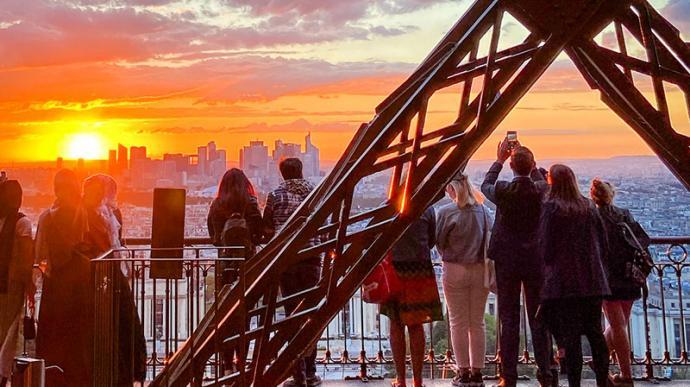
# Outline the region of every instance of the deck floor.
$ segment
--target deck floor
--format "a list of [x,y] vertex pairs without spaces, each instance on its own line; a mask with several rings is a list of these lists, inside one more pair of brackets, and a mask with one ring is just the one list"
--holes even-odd
[[[359,386],[374,387],[387,387],[391,385],[391,380],[378,380],[365,383],[358,381],[340,381],[328,380],[323,383],[323,387],[355,387]],[[658,386],[659,387],[673,387],[690,386],[690,380],[678,380],[680,381],[660,382],[656,383],[646,382],[635,382],[636,387]],[[450,380],[444,379],[437,379],[435,380],[424,380],[425,387],[446,387],[450,386]],[[518,387],[533,387],[539,385],[536,381],[522,382],[518,383]],[[582,380],[582,387],[596,387],[596,384],[594,380]],[[490,387],[496,384],[496,381],[487,381],[485,384],[486,387]],[[560,385],[563,386],[567,386],[567,381],[561,378]]]

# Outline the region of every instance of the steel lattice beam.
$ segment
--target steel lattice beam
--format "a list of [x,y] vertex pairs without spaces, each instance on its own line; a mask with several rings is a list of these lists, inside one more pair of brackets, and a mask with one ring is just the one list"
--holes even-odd
[[[223,376],[217,384],[270,386],[279,383],[288,373],[292,362],[319,338],[320,333],[356,290],[363,280],[412,221],[431,204],[447,183],[497,127],[562,51],[568,54],[592,88],[600,90],[603,101],[639,134],[683,183],[690,189],[690,139],[676,131],[669,121],[663,82],[673,83],[683,91],[690,105],[690,50],[677,31],[644,0],[477,0],[408,79],[376,108],[376,116],[368,123],[361,126],[338,163],[291,219],[285,229],[248,263],[246,278],[247,288],[226,288],[194,334],[174,356],[153,385],[162,386],[201,385],[200,375],[207,360],[217,353],[220,343],[227,349],[239,351],[241,372]],[[287,300],[279,297],[278,278],[283,271],[303,258],[316,254],[325,255],[323,277],[316,287],[289,297],[300,304],[292,314],[278,320],[275,313]],[[387,170],[392,174],[389,199],[379,207],[365,212],[355,212],[351,206],[356,184],[365,177]],[[458,119],[440,128],[429,129],[425,121],[429,99],[441,89],[462,83]],[[508,11],[531,32],[521,44],[499,51],[502,16]],[[620,51],[602,48],[592,38],[611,22],[615,24]],[[652,76],[656,103],[654,107],[631,80],[633,71]],[[649,61],[640,60],[627,55],[623,26],[645,47]],[[479,40],[485,35],[491,38],[487,55],[478,58]],[[321,244],[305,249],[305,242],[317,235],[325,236]],[[481,91],[472,99],[473,82],[481,85]],[[352,225],[365,223],[367,227],[355,232]]]

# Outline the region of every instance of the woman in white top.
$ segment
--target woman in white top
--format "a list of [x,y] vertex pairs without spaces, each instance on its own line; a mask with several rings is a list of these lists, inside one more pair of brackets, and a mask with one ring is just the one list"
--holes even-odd
[[437,216],[437,248],[443,260],[442,283],[448,310],[453,350],[459,370],[458,374],[452,382],[452,386],[483,386],[482,370],[485,360],[485,340],[484,317],[485,306],[489,290],[485,285],[485,261],[486,247],[492,222],[484,205],[482,196],[473,188],[466,175],[460,173],[446,186],[446,193],[454,201],[439,208]]
[[5,386],[10,376],[12,366],[18,345],[19,328],[25,298],[29,302],[29,306],[33,309],[33,297],[35,290],[32,280],[32,267],[33,263],[32,248],[32,230],[31,223],[19,210],[22,199],[22,190],[18,181],[10,180],[0,184],[0,386]]

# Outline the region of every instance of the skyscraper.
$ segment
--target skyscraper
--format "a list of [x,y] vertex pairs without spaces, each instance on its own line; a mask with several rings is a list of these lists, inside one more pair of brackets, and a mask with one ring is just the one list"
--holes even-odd
[[113,176],[118,174],[117,154],[117,150],[109,150],[108,167],[109,174]]
[[126,147],[121,144],[118,144],[118,169],[122,172],[126,171],[129,167],[128,156],[128,152]]
[[136,147],[138,146],[134,146],[130,147],[130,161],[139,160],[145,160],[147,157],[147,148],[144,146]]
[[320,156],[319,149],[312,144],[311,139],[311,133],[309,132],[305,138],[305,147],[304,160],[305,168],[308,164],[309,168],[310,169],[306,169],[305,176],[320,176]]
[[197,151],[198,159],[198,169],[197,173],[201,176],[205,176],[208,170],[208,150],[207,146],[200,146],[202,147],[198,147],[198,153]]
[[268,154],[268,147],[264,145],[263,141],[250,141],[249,146],[244,146],[240,153],[240,160],[241,164],[240,166],[248,177],[266,177],[268,170],[269,159]]

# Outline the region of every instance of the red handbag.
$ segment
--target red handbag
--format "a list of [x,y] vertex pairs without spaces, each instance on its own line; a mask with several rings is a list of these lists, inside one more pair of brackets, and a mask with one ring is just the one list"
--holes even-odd
[[392,263],[392,256],[389,252],[382,262],[377,265],[369,276],[364,281],[362,285],[362,300],[368,303],[379,304],[384,304],[397,298],[402,289],[402,283]]

